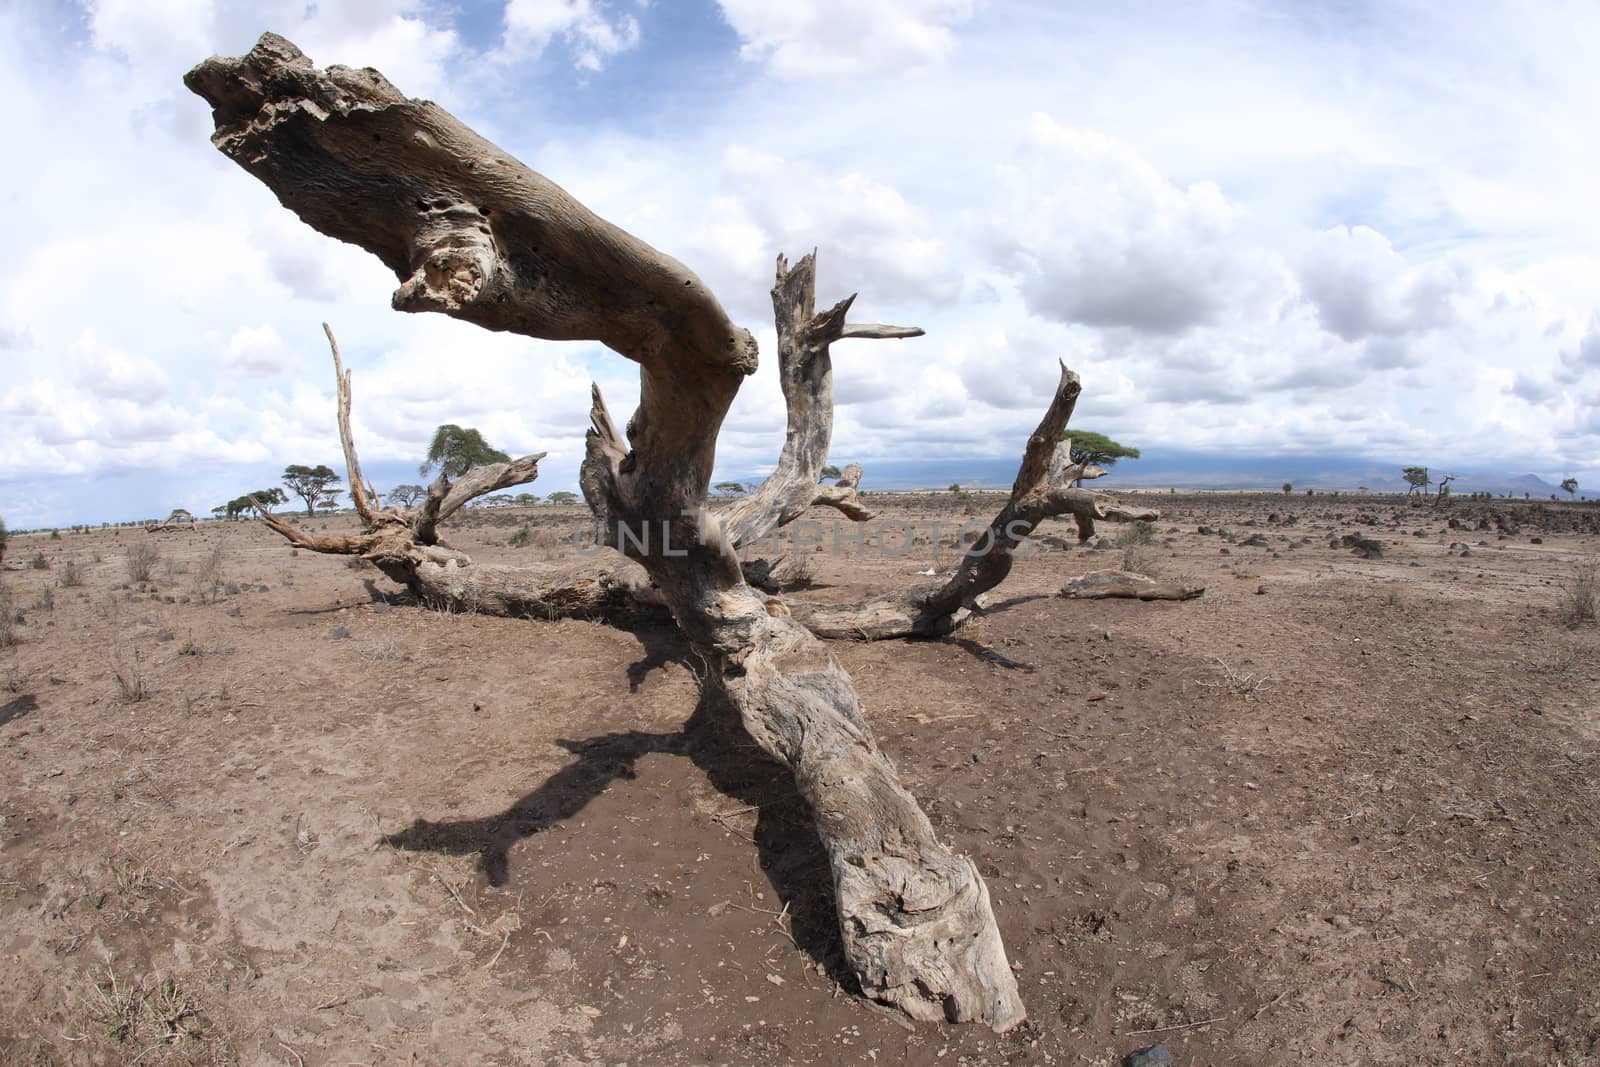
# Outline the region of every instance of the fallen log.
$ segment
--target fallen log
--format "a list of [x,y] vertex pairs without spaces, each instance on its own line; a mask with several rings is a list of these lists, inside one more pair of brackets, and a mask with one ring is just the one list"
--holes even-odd
[[1062,588],[1059,595],[1075,599],[1110,599],[1123,598],[1147,601],[1158,600],[1189,600],[1203,595],[1205,586],[1192,586],[1177,582],[1163,582],[1141,574],[1118,570],[1091,572],[1068,581]]

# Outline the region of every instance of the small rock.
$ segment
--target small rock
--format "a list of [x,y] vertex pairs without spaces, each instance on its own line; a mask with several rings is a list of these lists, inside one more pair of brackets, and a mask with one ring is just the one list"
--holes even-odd
[[1267,586],[1264,584],[1259,584],[1256,590],[1256,595],[1265,595],[1267,592]]
[[328,635],[329,639],[346,639],[351,636],[347,628],[343,626],[337,626],[329,630]]
[[971,758],[972,762],[976,764],[983,764],[986,760],[985,753],[980,750],[972,753]]
[[379,614],[384,614],[388,613],[392,610],[392,606],[387,600],[377,600],[372,603],[371,607],[373,612]]
[[1137,1050],[1124,1056],[1121,1062],[1121,1067],[1171,1067],[1174,1063],[1172,1055],[1164,1044],[1158,1044],[1146,1048]]
[[1543,537],[1535,536],[1530,538],[1530,543],[1535,544],[1543,544]]

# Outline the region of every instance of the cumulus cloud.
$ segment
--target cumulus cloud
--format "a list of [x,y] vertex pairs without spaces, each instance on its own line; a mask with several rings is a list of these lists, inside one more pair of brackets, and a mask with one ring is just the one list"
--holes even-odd
[[951,53],[956,41],[955,29],[974,15],[977,0],[877,0],[868,4],[850,0],[793,0],[781,4],[762,0],[719,0],[725,17],[741,39],[740,55],[745,59],[766,64],[773,73],[784,78],[825,77],[868,70],[890,72],[941,61]]
[[1561,352],[1555,374],[1556,380],[1567,385],[1575,384],[1588,373],[1600,370],[1600,312],[1596,312],[1589,322],[1587,329],[1577,343]]
[[247,375],[264,376],[276,374],[290,367],[293,363],[276,329],[268,323],[240,328],[228,339],[222,349],[227,366],[231,369]]
[[[819,249],[819,302],[860,291],[854,317],[926,327],[926,338],[835,348],[836,458],[1014,457],[1048,399],[1063,357],[1086,381],[1077,422],[1151,449],[1399,451],[1440,463],[1476,449],[1486,426],[1504,427],[1550,467],[1577,466],[1600,449],[1600,260],[1588,178],[1600,165],[1593,142],[1567,136],[1600,90],[1569,10],[1535,24],[1485,12],[1384,14],[1386,48],[1329,48],[1342,24],[1205,6],[1150,20],[1110,9],[925,0],[723,5],[732,33],[706,32],[704,11],[628,0],[513,0],[482,25],[474,11],[429,0],[89,0],[79,25],[0,5],[0,90],[12,104],[9,137],[31,164],[8,204],[12,255],[1,265],[0,504],[58,499],[13,472],[92,479],[133,471],[176,494],[217,488],[224,464],[339,463],[331,374],[319,322],[332,321],[356,381],[355,422],[368,463],[412,470],[438,422],[468,421],[510,452],[549,450],[543,483],[572,485],[593,377],[621,420],[637,401],[637,367],[592,345],[538,343],[387,308],[394,280],[371,256],[313,233],[207,143],[208,113],[177,80],[201,56],[246,50],[264,25],[287,34],[319,62],[378,66],[408,93],[433,97],[564,185],[583,202],[696,269],[739,321],[760,329],[763,364],[726,419],[718,467],[734,477],[771,465],[784,436],[768,299],[773,257]],[[1519,98],[1512,79],[1464,74],[1537,69],[1559,90]]]
[[504,36],[499,56],[503,60],[516,60],[539,56],[553,40],[559,40],[569,49],[575,67],[590,71],[599,71],[610,58],[638,47],[640,40],[640,26],[637,17],[604,0],[509,0],[504,10]]
[[1035,115],[1019,158],[999,168],[996,209],[981,217],[980,227],[996,261],[1015,274],[1029,312],[1063,322],[1173,334],[1217,321],[1224,310],[1258,302],[1279,282],[1276,264],[1260,251],[1240,213],[1214,184],[1202,182],[1179,188],[1130,147],[1100,133],[1064,127],[1046,115]]
[[698,176],[718,181],[722,192],[708,200],[700,222],[685,235],[686,250],[701,271],[745,313],[771,314],[763,293],[770,285],[773,256],[785,250],[792,260],[813,248],[820,249],[819,278],[825,290],[818,298],[830,301],[856,291],[870,305],[924,306],[951,302],[962,285],[936,222],[892,186],[852,170],[832,171],[809,162],[733,145],[723,153],[720,170]]
[[1382,234],[1366,226],[1337,227],[1320,234],[1299,263],[1298,280],[1325,328],[1345,340],[1354,341],[1373,336],[1392,338],[1445,326],[1455,318],[1454,303],[1463,281],[1449,264],[1435,264],[1416,269],[1405,261]]
[[447,66],[461,46],[454,28],[430,22],[423,0],[325,0],[314,4],[296,0],[89,0],[85,5],[92,44],[103,52],[123,57],[133,64],[140,82],[163,94],[181,92],[173,77],[209,54],[246,51],[260,33],[268,28],[294,41],[321,65],[336,63],[376,67],[413,95],[436,96],[448,88]]

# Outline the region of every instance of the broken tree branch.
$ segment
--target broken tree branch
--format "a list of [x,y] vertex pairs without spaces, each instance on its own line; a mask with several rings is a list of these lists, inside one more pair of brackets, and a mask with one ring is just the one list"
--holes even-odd
[[324,322],[322,326],[330,346],[337,382],[337,420],[346,462],[349,491],[356,510],[366,529],[371,530],[377,523],[377,513],[381,506],[375,498],[368,500],[369,487],[364,479],[354,447],[350,421],[351,394],[349,373],[343,366],[337,341],[328,323]]
[[1125,522],[1159,518],[1158,511],[1127,507],[1108,497],[1072,487],[1072,480],[1103,475],[1101,468],[1070,462],[1070,442],[1062,437],[1082,388],[1078,377],[1063,364],[1056,393],[1041,422],[1027,442],[1010,498],[965,554],[953,575],[943,582],[923,584],[905,592],[852,605],[825,605],[789,602],[792,613],[818,636],[872,640],[912,636],[936,636],[950,632],[982,607],[982,597],[1009,576],[1017,549],[1046,517],[1070,515],[1077,521],[1080,542],[1092,536],[1096,519]]
[[921,328],[845,323],[845,317],[857,296],[853,294],[820,314],[815,311],[816,250],[790,267],[785,257],[778,256],[775,285],[771,291],[778,342],[779,378],[787,409],[787,434],[777,465],[755,492],[720,512],[718,516],[735,548],[761,540],[814,505],[833,506],[857,522],[871,518],[871,513],[861,502],[857,491],[862,470],[854,463],[834,487],[817,484],[830,450],[833,419],[831,344],[844,338],[901,339],[922,336]]

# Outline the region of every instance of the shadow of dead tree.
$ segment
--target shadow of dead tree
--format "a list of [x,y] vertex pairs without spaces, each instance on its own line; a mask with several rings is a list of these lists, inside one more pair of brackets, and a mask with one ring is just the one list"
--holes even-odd
[[[786,907],[794,942],[848,992],[858,992],[858,983],[844,956],[828,859],[791,774],[750,739],[731,706],[704,689],[693,713],[679,732],[622,731],[556,743],[577,757],[502,812],[481,818],[441,822],[417,819],[409,829],[384,836],[383,842],[403,850],[479,856],[479,868],[491,886],[505,886],[512,880],[511,853],[521,841],[574,817],[616,781],[635,779],[638,760],[652,754],[686,757],[702,771],[715,789],[758,813],[753,836],[762,870],[772,886],[780,909]],[[652,668],[687,656],[687,645],[675,630],[639,630],[646,654],[627,671],[633,687]]]

